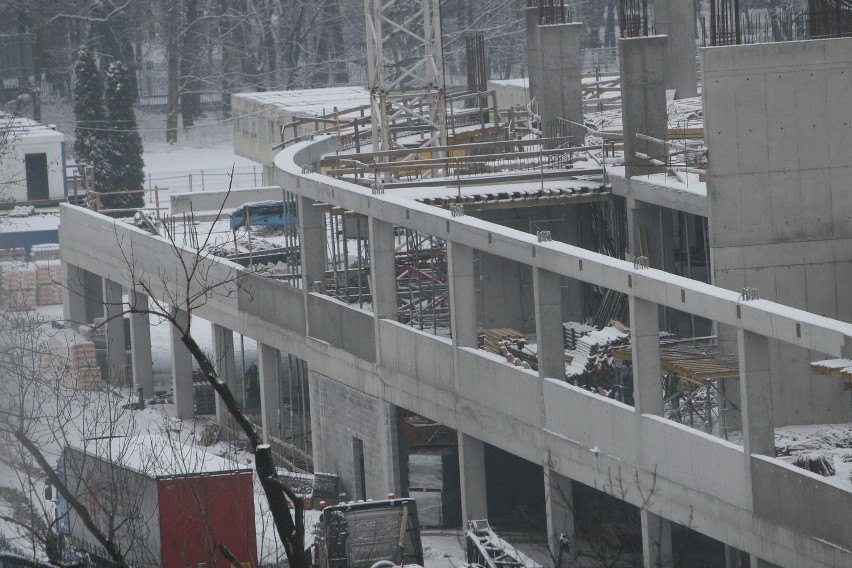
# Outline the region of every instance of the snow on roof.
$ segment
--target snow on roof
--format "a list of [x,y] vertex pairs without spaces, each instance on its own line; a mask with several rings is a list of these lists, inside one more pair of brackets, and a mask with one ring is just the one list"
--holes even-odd
[[5,132],[11,132],[13,136],[17,136],[23,138],[39,137],[50,138],[56,138],[59,140],[64,140],[64,136],[61,132],[28,118],[16,117],[7,113],[0,112],[0,131]]
[[276,109],[287,111],[292,114],[317,115],[333,112],[334,107],[343,110],[369,104],[371,96],[366,88],[347,86],[343,87],[249,93],[234,94],[233,97],[258,104],[267,105]]
[[4,214],[0,214],[0,232],[5,233],[25,233],[35,231],[43,231],[58,230],[59,224],[59,213],[57,208],[40,208],[35,210],[34,214],[27,216],[19,217],[11,215],[7,212]]
[[536,180],[508,183],[500,179],[501,174],[488,175],[483,173],[477,178],[482,179],[494,176],[495,182],[491,184],[464,185],[459,188],[448,181],[448,186],[433,186],[390,188],[386,188],[385,193],[415,200],[443,199],[457,197],[460,193],[461,197],[475,197],[492,195],[497,196],[503,194],[512,195],[518,198],[524,195],[534,197],[543,192],[554,197],[576,193],[601,192],[604,188],[600,181],[582,180],[555,180],[547,179],[543,181]]
[[208,453],[186,441],[157,434],[147,434],[130,437],[114,437],[88,440],[69,446],[79,451],[152,478],[179,476],[189,476],[200,474],[240,470],[252,471],[251,469],[230,460]]

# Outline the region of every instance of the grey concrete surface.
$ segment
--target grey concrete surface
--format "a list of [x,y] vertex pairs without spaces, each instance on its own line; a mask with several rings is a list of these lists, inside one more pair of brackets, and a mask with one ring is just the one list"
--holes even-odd
[[[852,296],[838,293],[852,273],[852,202],[844,196],[852,168],[852,132],[847,110],[839,103],[852,85],[852,39],[839,39],[707,49],[702,51],[706,142],[712,150],[708,171],[708,196],[710,208],[710,238],[714,283],[736,291],[746,287],[758,288],[761,297],[825,316],[852,321]],[[846,421],[852,418],[849,394],[832,382],[810,380],[797,370],[803,361],[821,359],[820,349],[796,349],[770,342],[775,425]],[[721,328],[721,342],[732,342],[730,329]]]
[[128,304],[132,310],[140,310],[130,314],[131,363],[134,386],[142,388],[143,395],[147,398],[153,396],[153,363],[150,332],[150,317],[145,311],[149,309],[149,298],[140,292],[128,290]]
[[663,35],[638,38],[619,39],[619,56],[621,75],[622,113],[624,145],[624,158],[627,177],[664,171],[664,167],[651,165],[645,160],[637,157],[637,152],[653,157],[659,157],[665,154],[665,149],[656,144],[635,138],[635,134],[642,134],[659,139],[665,139],[667,130],[666,87],[666,69],[659,63],[666,58],[668,47],[668,38]]
[[664,66],[667,72],[666,81],[666,89],[676,91],[676,98],[685,98],[697,96],[696,22],[695,5],[691,0],[654,0],[654,22],[655,32],[670,37]]
[[[741,473],[750,457],[732,444],[599,396],[506,364],[496,357],[467,346],[475,337],[475,320],[467,308],[473,301],[472,249],[477,248],[539,269],[624,292],[649,303],[674,307],[791,344],[821,349],[834,357],[845,351],[852,335],[852,325],[761,300],[740,303],[737,293],[612,259],[559,242],[538,243],[534,236],[466,217],[450,218],[449,213],[391,196],[372,196],[367,190],[315,174],[301,174],[302,155],[313,158],[336,143],[320,140],[279,153],[279,181],[295,193],[449,240],[454,335],[452,341],[428,335],[387,320],[370,323],[370,313],[348,307],[343,317],[339,303],[327,297],[298,290],[282,283],[269,283],[269,292],[278,289],[282,301],[309,304],[305,317],[312,325],[304,327],[274,320],[275,313],[243,312],[238,306],[250,303],[248,290],[210,299],[196,309],[198,314],[307,361],[311,371],[311,392],[323,416],[313,422],[318,468],[331,468],[341,448],[352,447],[352,425],[360,425],[368,470],[378,478],[367,482],[372,491],[392,487],[394,448],[390,427],[393,406],[407,409],[442,423],[473,440],[493,445],[538,464],[545,464],[569,478],[592,486],[616,472],[624,486],[619,498],[670,521],[691,526],[710,537],[784,566],[852,563],[850,552],[837,553],[846,543],[831,543],[836,534],[817,524],[805,530],[778,517],[750,512],[749,486]],[[170,243],[81,209],[64,205],[61,229],[68,237],[63,260],[121,283],[123,260],[115,244],[102,237],[109,232],[138,250],[138,268],[154,274],[168,254]],[[313,322],[342,321],[352,319],[357,325],[351,331],[378,330],[370,341],[382,341],[382,354],[396,348],[397,354],[375,363],[375,346],[363,340],[333,344],[336,334],[324,326],[312,333]],[[802,488],[804,498],[830,493],[829,483],[809,478]],[[369,424],[321,397],[343,399],[348,407],[368,407]],[[214,278],[224,277],[242,269],[222,260],[209,267]],[[151,281],[152,293],[181,291],[181,282]],[[353,480],[350,458],[341,459],[341,474]],[[653,469],[640,456],[656,456]]]
[[[542,131],[546,137],[566,135],[571,136],[573,145],[580,146],[584,144],[585,134],[582,105],[582,67],[581,38],[584,26],[578,23],[543,25],[538,27],[541,63],[540,114]],[[561,123],[561,119],[569,122]]]

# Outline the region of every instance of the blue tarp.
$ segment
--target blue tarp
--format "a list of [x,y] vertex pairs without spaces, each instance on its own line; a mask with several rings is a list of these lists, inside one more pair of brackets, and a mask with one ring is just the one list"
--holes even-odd
[[249,218],[251,226],[291,226],[297,223],[296,207],[294,202],[275,201],[262,201],[244,204],[232,212],[230,218],[230,227],[232,231],[246,226]]

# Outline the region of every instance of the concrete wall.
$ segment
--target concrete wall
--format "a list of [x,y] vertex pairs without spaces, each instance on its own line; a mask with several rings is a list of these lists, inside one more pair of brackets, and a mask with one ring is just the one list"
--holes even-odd
[[669,37],[669,42],[665,64],[667,70],[666,85],[667,90],[676,90],[675,98],[685,98],[697,96],[696,23],[695,4],[688,0],[654,0],[654,20],[655,32]]
[[[376,397],[365,394],[343,383],[315,373],[310,373],[310,394],[313,416],[312,416],[315,470],[338,474],[342,477],[342,488],[351,499],[362,498],[381,499],[394,490],[393,470],[388,467],[388,453],[396,454],[399,450],[391,447],[391,431],[396,428],[395,415],[391,405]],[[366,496],[360,496],[356,474],[353,437],[359,439],[363,444]]]
[[[280,293],[279,303],[307,305],[304,324],[270,321],[277,314],[238,309],[256,302],[253,290],[209,297],[195,314],[307,361],[312,372],[367,397],[357,404],[378,410],[369,426],[360,424],[366,434],[393,422],[393,407],[401,407],[436,420],[466,436],[485,442],[593,487],[619,481],[618,498],[742,550],[767,552],[767,560],[789,567],[852,564],[847,544],[826,542],[836,533],[816,526],[807,534],[775,517],[756,515],[744,473],[751,459],[737,447],[664,420],[637,414],[634,409],[510,365],[492,355],[459,345],[461,330],[454,330],[453,343],[373,316],[372,357],[367,339],[333,344],[335,334],[321,323],[353,317],[364,330],[370,313],[342,306],[336,300],[271,282],[264,293]],[[301,165],[334,148],[334,141],[324,139],[283,151],[278,158],[280,183],[297,194],[449,240],[452,250],[479,249],[494,255],[631,295],[645,302],[677,308],[790,344],[811,348],[820,344],[832,357],[845,353],[852,342],[852,326],[764,301],[738,303],[737,293],[620,261],[559,242],[538,243],[535,236],[391,196],[373,196],[369,190],[316,174],[302,174]],[[174,258],[166,241],[82,209],[64,205],[62,209],[63,260],[119,282],[127,275],[117,243],[134,244],[138,270],[148,274],[175,274],[173,269],[164,270],[163,259]],[[365,459],[378,460],[390,477],[369,482],[372,487],[390,486],[394,470],[393,433],[390,429],[374,448],[365,441]],[[475,300],[473,286],[458,286],[452,304],[462,310]],[[183,283],[151,281],[151,295],[180,292]],[[209,260],[216,279],[240,269],[226,262]],[[821,501],[828,484],[802,484],[802,493]],[[362,420],[355,414],[329,429],[343,431]],[[826,508],[827,517],[841,518],[843,511]],[[326,408],[324,416],[337,421],[337,416]],[[285,312],[298,315],[298,308],[286,306]],[[315,421],[317,436],[325,427]],[[116,234],[113,244],[103,235]],[[318,436],[315,446],[327,444]]]
[[[734,290],[750,287],[758,288],[761,297],[822,315],[852,322],[852,297],[841,293],[852,274],[852,201],[848,197],[848,181],[852,172],[852,122],[844,101],[852,85],[852,39],[840,39],[703,49],[705,134],[710,152],[708,190],[710,217],[710,239],[714,284]],[[839,422],[850,418],[850,398],[835,381],[812,381],[800,371],[804,362],[821,358],[821,353],[773,344],[773,364],[776,425],[818,422]],[[730,341],[731,331],[722,329],[723,340]]]
[[661,63],[666,57],[668,46],[668,38],[664,35],[638,38],[619,39],[619,57],[621,73],[622,110],[624,145],[624,157],[627,176],[655,173],[665,170],[659,166],[651,166],[643,159],[638,158],[635,154],[640,153],[653,157],[662,155],[666,152],[659,145],[635,138],[637,133],[665,140],[667,131],[666,84],[667,69]]
[[267,186],[247,189],[233,189],[229,191],[213,191],[185,193],[169,193],[172,214],[188,213],[192,211],[196,213],[211,211],[217,211],[221,208],[225,213],[246,203],[268,200],[283,200],[283,190],[278,186]]
[[505,109],[515,105],[525,106],[530,102],[529,83],[529,79],[513,79],[509,80],[489,80],[487,84],[488,90],[494,90],[498,109]]

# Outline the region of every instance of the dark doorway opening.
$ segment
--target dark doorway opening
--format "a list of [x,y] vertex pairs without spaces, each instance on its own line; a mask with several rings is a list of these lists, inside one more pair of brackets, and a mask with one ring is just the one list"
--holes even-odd
[[27,192],[27,201],[37,201],[49,199],[48,173],[47,166],[47,157],[45,153],[40,153],[36,154],[25,154],[25,161]]

